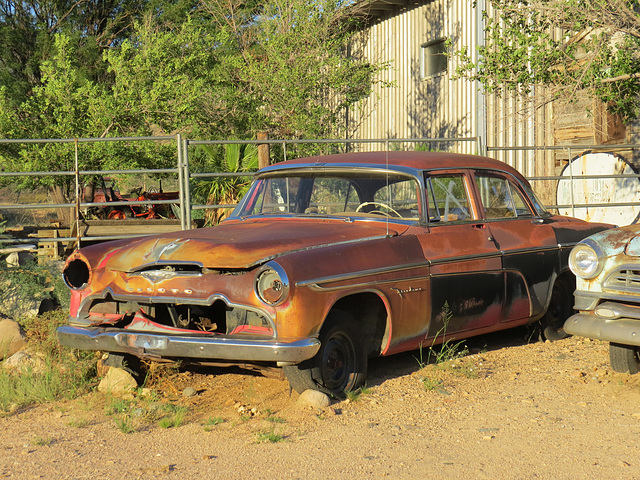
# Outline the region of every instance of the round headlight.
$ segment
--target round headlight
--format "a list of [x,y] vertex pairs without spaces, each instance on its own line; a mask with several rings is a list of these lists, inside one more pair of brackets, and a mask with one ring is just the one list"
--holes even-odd
[[569,261],[569,266],[572,272],[577,276],[584,279],[592,278],[598,275],[602,269],[603,264],[602,259],[602,252],[595,242],[589,241],[580,243],[574,247],[570,254]]
[[255,287],[258,297],[264,302],[271,305],[276,304],[286,298],[288,291],[288,282],[286,276],[281,268],[276,269],[273,265],[266,264],[268,265],[264,267],[257,273]]

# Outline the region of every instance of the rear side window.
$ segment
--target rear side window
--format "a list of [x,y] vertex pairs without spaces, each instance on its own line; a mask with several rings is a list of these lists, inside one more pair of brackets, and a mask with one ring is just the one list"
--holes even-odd
[[532,213],[518,188],[513,183],[506,179],[501,177],[484,175],[476,175],[476,181],[485,213],[486,219],[491,219],[514,218],[524,216],[531,216]]
[[429,222],[449,222],[466,220],[472,217],[470,211],[470,205],[467,190],[465,186],[464,177],[461,173],[460,175],[434,175],[426,178],[427,192],[429,207]]

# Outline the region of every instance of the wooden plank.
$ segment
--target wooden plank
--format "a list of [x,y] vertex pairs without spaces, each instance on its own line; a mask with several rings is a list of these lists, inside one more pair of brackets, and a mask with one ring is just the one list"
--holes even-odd
[[[60,245],[59,242],[48,242],[38,241],[38,263],[41,263],[52,260],[57,260],[60,258],[59,249]],[[38,232],[38,238],[59,238],[59,233],[57,229],[40,229]]]
[[[152,219],[125,219],[123,220],[90,220],[81,222],[81,227],[83,230],[83,237],[109,236],[122,235],[144,235],[165,233],[177,231],[181,231],[181,224],[179,220],[160,219],[156,220]],[[191,228],[196,228],[195,221]]]

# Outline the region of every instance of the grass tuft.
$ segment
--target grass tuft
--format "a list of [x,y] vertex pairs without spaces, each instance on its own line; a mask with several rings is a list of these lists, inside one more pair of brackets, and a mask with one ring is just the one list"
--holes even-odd
[[259,443],[277,443],[285,440],[286,437],[282,434],[275,432],[275,428],[271,428],[271,429],[258,432],[257,439]]

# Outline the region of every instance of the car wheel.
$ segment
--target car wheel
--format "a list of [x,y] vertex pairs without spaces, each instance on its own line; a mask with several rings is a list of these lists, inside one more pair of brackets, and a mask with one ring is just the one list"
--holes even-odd
[[573,312],[573,294],[567,282],[562,279],[558,279],[555,283],[552,291],[551,298],[547,311],[540,321],[544,339],[551,341],[561,340],[569,336],[564,329],[564,323]]
[[625,345],[610,343],[609,351],[610,361],[612,368],[615,372],[624,373],[635,374],[640,372],[640,349],[636,346]]
[[300,393],[308,389],[316,389],[334,397],[344,398],[346,392],[355,390],[363,384],[366,377],[367,358],[361,337],[358,333],[355,322],[351,316],[345,312],[339,311],[334,311],[329,316],[321,332],[320,337],[321,346],[316,355],[311,359],[298,365],[283,367],[292,388]]

